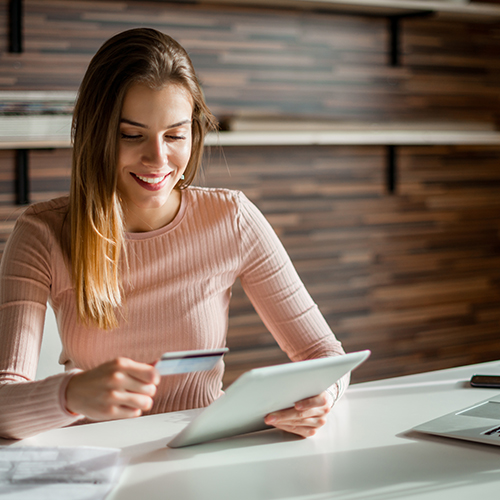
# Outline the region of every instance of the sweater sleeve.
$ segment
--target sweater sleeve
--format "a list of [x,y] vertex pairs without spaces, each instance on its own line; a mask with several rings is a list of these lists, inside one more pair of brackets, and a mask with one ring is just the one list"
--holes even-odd
[[[242,264],[240,279],[245,292],[265,325],[272,334],[282,349],[292,361],[311,359],[345,354],[341,344],[334,335],[326,321],[304,286],[279,238],[260,211],[240,192],[239,228],[242,245]],[[347,374],[332,390],[333,396],[341,396],[348,384],[350,378]]]
[[28,209],[18,220],[6,246],[0,266],[0,365],[0,436],[9,439],[23,438],[47,430],[70,424],[78,418],[68,412],[64,405],[64,392],[72,372],[60,374],[40,381],[34,381],[42,339],[46,307],[52,280],[50,261],[52,242],[47,226]]

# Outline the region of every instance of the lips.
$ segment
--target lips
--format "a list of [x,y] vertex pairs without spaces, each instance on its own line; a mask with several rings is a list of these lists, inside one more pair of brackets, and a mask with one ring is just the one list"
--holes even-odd
[[153,177],[151,178],[140,176],[136,174],[134,174],[137,178],[144,182],[146,182],[150,184],[156,184],[162,181],[166,176],[166,175],[162,177]]
[[132,176],[140,186],[150,191],[156,191],[161,189],[165,184],[167,180],[171,173],[171,172],[163,176],[140,176],[131,172]]

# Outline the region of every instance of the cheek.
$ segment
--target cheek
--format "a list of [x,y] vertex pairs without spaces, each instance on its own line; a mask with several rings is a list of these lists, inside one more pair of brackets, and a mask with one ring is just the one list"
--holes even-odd
[[127,158],[127,154],[123,147],[118,148],[117,161],[117,169],[119,177],[124,166],[128,163]]
[[178,149],[177,154],[178,161],[183,164],[187,164],[191,156],[191,142],[182,145],[182,147]]
[[136,158],[138,154],[135,150],[135,148],[128,146],[121,146],[118,150],[118,166],[125,166],[130,163],[134,161],[134,158]]

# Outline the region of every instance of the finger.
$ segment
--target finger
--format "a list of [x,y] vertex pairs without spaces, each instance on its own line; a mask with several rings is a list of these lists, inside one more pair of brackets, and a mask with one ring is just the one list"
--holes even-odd
[[140,415],[142,411],[151,409],[153,403],[152,398],[157,390],[155,385],[141,382],[122,371],[116,369],[117,366],[126,366],[126,361],[118,360],[104,364],[92,370],[75,374],[68,383],[66,390],[66,408],[74,413],[82,414],[92,419],[97,420],[117,418],[123,418]]
[[278,414],[272,413],[265,417],[265,422],[267,425],[271,425],[275,427],[282,428],[285,426],[302,426],[311,427],[322,426],[326,421],[326,416],[328,412],[315,409],[311,409],[306,412],[297,412],[284,415],[280,413]]
[[266,424],[269,420],[269,425],[273,425],[277,421],[287,421],[294,422],[299,421],[305,418],[324,415],[330,411],[331,407],[330,395],[325,391],[320,394],[297,402],[294,407],[274,412],[273,412],[266,417]]
[[137,362],[128,358],[117,358],[111,362],[112,366],[112,369],[122,372],[144,383],[158,385],[160,377],[156,369],[152,366],[146,363]]
[[127,376],[127,377],[123,382],[122,387],[121,385],[122,390],[132,393],[141,394],[151,397],[155,395],[158,387],[154,384],[146,384],[139,381],[133,378]]
[[142,382],[122,371],[116,370],[114,366],[109,369],[107,374],[101,379],[97,379],[97,384],[102,384],[103,388],[109,391],[126,391],[134,393],[145,394],[152,396],[156,393],[156,386],[153,384],[147,384]]
[[325,390],[323,392],[316,396],[304,399],[295,403],[295,408],[300,411],[301,411],[313,408],[318,407],[330,406],[331,396]]
[[138,408],[133,407],[124,405],[112,405],[107,407],[105,411],[102,415],[100,419],[109,420],[131,418],[138,417],[142,415],[142,410]]
[[270,413],[270,414],[266,416],[265,421],[269,425],[275,425],[277,422],[293,424],[302,422],[306,419],[313,417],[321,417],[325,415],[330,411],[330,407],[327,405],[322,406],[314,406],[304,410],[297,410],[295,407]]
[[304,438],[310,437],[316,434],[318,428],[314,427],[298,426],[285,426],[283,427],[279,427],[280,430],[293,434],[297,435]]
[[118,371],[112,371],[107,382],[107,387],[113,390],[117,389],[140,394],[145,394],[153,397],[156,393],[157,387],[154,383],[146,383],[132,376],[128,372]]
[[147,396],[140,395],[118,391],[110,391],[95,401],[94,407],[86,414],[91,418],[97,420],[136,417],[141,415],[143,411],[149,410],[153,404],[153,400]]
[[144,411],[150,410],[153,404],[153,399],[147,395],[120,391],[117,391],[113,393],[111,404],[117,406]]
[[86,415],[90,420],[95,421],[105,421],[122,419],[135,418],[141,416],[142,414],[141,410],[127,407],[113,406],[108,409],[104,412],[93,412],[92,414]]
[[282,410],[276,411],[269,414],[265,417],[265,422],[269,425],[273,425],[279,421],[287,421],[296,420],[298,411],[294,408],[289,408]]
[[[326,416],[324,415],[322,416],[314,417],[297,421],[277,421],[272,425],[277,428],[284,431],[289,432],[300,435],[306,437],[313,435],[319,428],[326,424]],[[268,420],[265,422],[269,424]]]

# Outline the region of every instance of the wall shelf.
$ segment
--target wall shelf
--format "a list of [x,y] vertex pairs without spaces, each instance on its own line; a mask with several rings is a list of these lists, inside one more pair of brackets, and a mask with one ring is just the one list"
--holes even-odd
[[[312,146],[386,146],[386,165],[387,191],[392,194],[396,189],[397,171],[397,146],[422,146],[443,145],[500,146],[500,132],[491,128],[488,124],[466,123],[440,124],[377,124],[373,125],[353,124],[335,124],[334,128],[328,129],[326,124],[306,122],[302,125],[302,130],[265,130],[266,123],[250,125],[260,130],[245,130],[225,131],[209,134],[205,142],[206,146],[221,147]],[[29,203],[28,179],[29,165],[29,149],[38,149],[71,148],[71,115],[39,116],[0,116],[0,149],[16,149],[17,200],[20,205]]]
[[[492,124],[486,123],[451,122],[447,123],[377,123],[373,124],[353,123],[334,123],[305,120],[298,124],[289,125],[283,120],[276,122],[264,119],[230,125],[230,130],[207,135],[205,144],[209,146],[271,146],[308,145],[393,145],[397,146],[426,145],[500,145],[500,131],[496,130]],[[34,149],[67,148],[71,147],[71,115],[44,115],[0,116],[0,149]],[[0,103],[7,92],[0,93]],[[40,93],[47,99],[48,93]]]
[[282,132],[278,131],[270,132],[221,132],[217,135],[210,135],[206,141],[206,145],[215,146],[282,146],[331,145],[343,146],[348,145],[362,146],[385,145],[403,146],[422,145],[500,145],[500,132],[496,131],[437,130],[395,130],[391,129],[383,130],[361,129],[357,131],[327,131],[308,132],[298,131]]

